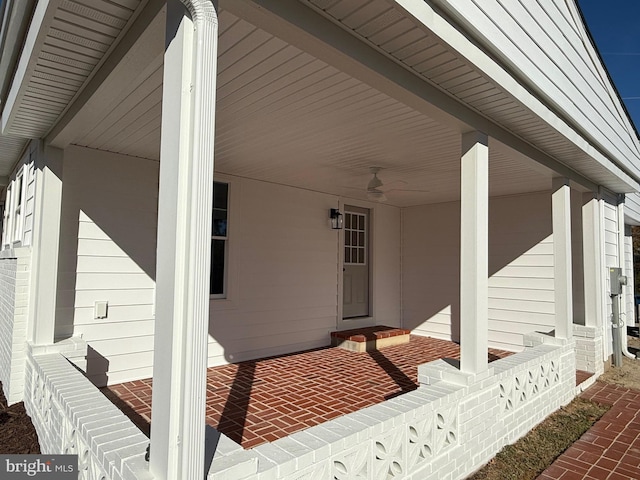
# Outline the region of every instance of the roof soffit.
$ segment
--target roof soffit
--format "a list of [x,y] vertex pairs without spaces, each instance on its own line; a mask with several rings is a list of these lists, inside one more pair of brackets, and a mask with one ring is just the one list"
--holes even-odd
[[146,4],[148,0],[123,0],[117,3],[106,0],[50,0],[38,2],[2,115],[3,133],[24,138],[41,138],[48,132],[89,82],[129,28]]
[[[594,182],[622,191],[630,191],[638,187],[638,174],[629,170],[629,164],[615,164],[593,146],[594,142],[587,140],[483,52],[447,20],[423,0],[373,0],[360,7],[350,0],[300,0],[312,9],[423,79],[487,119],[485,130],[491,130],[491,122],[502,126],[529,145],[532,155],[536,150],[546,153],[544,162],[555,159]],[[512,89],[504,88],[505,81]],[[474,128],[484,129],[475,124]]]

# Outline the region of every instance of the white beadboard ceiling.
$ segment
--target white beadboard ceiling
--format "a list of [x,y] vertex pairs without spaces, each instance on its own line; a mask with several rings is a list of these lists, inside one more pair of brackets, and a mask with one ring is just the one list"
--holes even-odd
[[[394,189],[387,193],[388,203],[399,206],[448,201],[459,198],[460,135],[407,106],[381,93],[272,35],[223,10],[220,14],[220,36],[217,85],[216,168],[218,172],[330,193],[347,197],[365,199],[370,166],[383,168],[379,176],[386,183],[393,183]],[[162,65],[159,60],[156,66],[129,85],[129,89],[113,100],[110,111],[96,113],[92,128],[74,140],[77,145],[152,159],[159,159],[161,101],[162,97]],[[549,189],[552,172],[532,167],[532,162],[518,157],[507,146],[491,141],[490,187],[492,195],[502,195]],[[158,50],[148,55],[160,58]]]
[[[355,78],[293,44],[278,38],[279,32],[267,27],[263,30],[223,9],[220,14],[220,30],[216,159],[216,171],[355,198],[365,198],[370,166],[381,167],[380,179],[395,186],[387,195],[391,204],[402,206],[445,201],[459,198],[459,134],[407,104],[370,86],[365,78]],[[622,184],[600,164],[494,84],[389,0],[298,0],[302,4],[423,79],[589,179],[614,189]],[[7,174],[8,158],[15,159],[25,142],[17,137],[43,137],[55,126],[89,82],[146,5],[148,0],[56,0],[57,8],[48,21],[46,35],[27,79],[8,136],[0,139],[0,175]],[[159,43],[154,51],[139,49],[153,59],[136,80],[118,81],[117,76],[110,76],[105,83],[113,82],[113,97],[107,96],[106,109],[83,109],[81,130],[67,129],[73,144],[155,160],[159,159],[163,45]],[[493,196],[548,190],[553,172],[491,138],[490,189]],[[151,28],[159,29],[162,22],[154,22]]]

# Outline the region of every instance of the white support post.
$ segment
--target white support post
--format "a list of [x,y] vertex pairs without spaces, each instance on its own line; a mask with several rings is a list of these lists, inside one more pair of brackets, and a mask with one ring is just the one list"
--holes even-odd
[[157,254],[156,307],[150,461],[150,473],[158,480],[204,478],[206,377],[209,312],[209,289],[214,152],[214,134],[217,48],[217,15],[211,0],[167,0],[166,45],[164,67]]
[[488,139],[486,134],[476,131],[462,134],[461,181],[461,245],[460,262],[461,266],[460,281],[460,352],[461,360],[460,367],[462,372],[476,374],[487,370],[488,366],[488,206]]
[[583,195],[582,217],[583,221],[583,255],[585,318],[585,326],[596,327],[601,327],[604,292],[602,265],[602,255],[601,242],[603,225],[601,221],[600,206],[600,199],[598,193],[588,192]]
[[32,256],[30,293],[31,303],[28,322],[28,339],[37,345],[46,345],[54,343],[58,270],[58,263],[62,198],[62,190],[63,150],[51,147],[38,148],[35,166],[34,219],[32,243]]
[[552,222],[554,246],[554,256],[555,326],[555,336],[559,338],[568,339],[573,336],[572,277],[571,238],[571,216],[569,179],[556,176],[553,180],[552,189]]

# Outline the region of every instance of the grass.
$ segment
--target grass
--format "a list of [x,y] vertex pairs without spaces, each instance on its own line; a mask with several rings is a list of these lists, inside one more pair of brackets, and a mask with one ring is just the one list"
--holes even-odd
[[587,431],[610,407],[602,405],[580,398],[576,398],[569,404],[551,415],[525,436],[512,445],[507,446],[492,460],[484,467],[469,478],[473,480],[525,480],[534,479],[548,467],[561,454]]

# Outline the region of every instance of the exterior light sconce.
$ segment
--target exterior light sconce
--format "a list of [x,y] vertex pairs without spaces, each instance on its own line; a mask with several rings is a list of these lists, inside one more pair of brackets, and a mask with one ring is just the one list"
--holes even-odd
[[341,212],[337,209],[330,209],[329,217],[331,221],[331,225],[332,229],[337,230],[339,230],[343,228],[343,216]]

